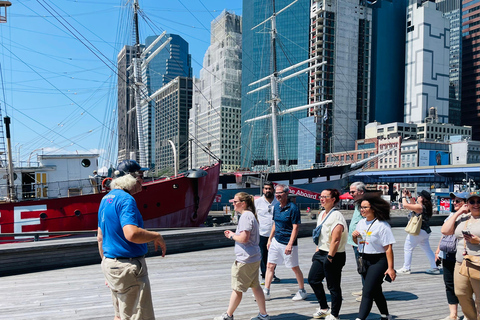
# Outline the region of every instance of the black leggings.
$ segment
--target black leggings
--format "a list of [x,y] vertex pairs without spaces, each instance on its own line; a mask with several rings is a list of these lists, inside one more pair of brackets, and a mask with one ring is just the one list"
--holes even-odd
[[454,285],[454,276],[455,262],[456,264],[455,257],[455,253],[447,253],[447,259],[442,259],[443,271],[443,277],[446,289],[446,293],[448,304],[453,305],[459,303],[458,299],[455,294]]
[[367,273],[361,276],[364,278],[364,284],[362,292],[362,300],[360,306],[358,318],[365,320],[368,316],[372,308],[373,302],[374,301],[382,315],[389,315],[386,300],[383,294],[382,288],[381,286],[383,282],[384,274],[388,268],[387,258],[385,252],[380,254],[362,254],[367,268]]

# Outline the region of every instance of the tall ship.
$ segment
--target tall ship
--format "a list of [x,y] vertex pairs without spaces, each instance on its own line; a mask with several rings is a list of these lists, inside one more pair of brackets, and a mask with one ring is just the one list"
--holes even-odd
[[[98,168],[99,154],[87,154],[39,155],[36,161],[30,161],[31,153],[27,164],[14,166],[12,152],[9,117],[5,117],[0,131],[1,139],[0,146],[5,152],[0,167],[0,173],[3,177],[0,187],[0,243],[5,242],[30,240],[35,236],[48,237],[98,229],[97,217],[100,201],[109,190],[111,172],[117,163],[112,163],[109,168]],[[147,228],[173,228],[202,226],[207,217],[217,193],[221,161],[213,155],[214,164],[178,173],[176,160],[173,175],[145,179],[142,185],[143,191],[134,196]],[[129,93],[134,104],[129,112],[138,115],[136,121],[130,125],[136,126],[131,132],[137,132],[139,152],[122,155],[127,158],[132,155],[139,158],[139,162],[144,165],[146,153],[141,118],[142,108],[156,97],[152,95],[149,96],[142,81],[142,72],[150,61],[146,56],[146,50],[150,50],[151,46],[146,48],[139,43],[138,30],[139,4],[137,0],[130,3],[133,9],[135,41],[132,54],[133,58]],[[176,159],[176,149],[172,142],[172,156]],[[164,39],[162,34],[153,42],[168,41]]]

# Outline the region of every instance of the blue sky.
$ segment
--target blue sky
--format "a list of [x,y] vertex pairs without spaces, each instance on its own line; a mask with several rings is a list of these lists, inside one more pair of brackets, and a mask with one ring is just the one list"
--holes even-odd
[[[112,125],[116,120],[116,76],[114,72],[116,57],[123,45],[132,43],[130,11],[125,5],[126,0],[60,0],[16,0],[7,10],[8,22],[0,25],[0,54],[1,78],[0,99],[2,116],[11,116],[12,144],[14,161],[27,161],[31,155],[33,162],[36,153],[73,153],[97,152],[102,154],[100,165],[105,161],[112,161],[116,159]],[[179,34],[189,42],[194,74],[198,77],[203,57],[210,40],[210,22],[225,9],[241,15],[242,0],[219,1],[215,0],[173,0],[169,1],[139,0],[142,12],[140,16],[140,38],[142,42],[148,36],[163,32]]]

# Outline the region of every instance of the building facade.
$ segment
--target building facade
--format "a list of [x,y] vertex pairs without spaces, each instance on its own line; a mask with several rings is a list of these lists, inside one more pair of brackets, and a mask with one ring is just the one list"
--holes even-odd
[[201,148],[206,148],[222,160],[222,171],[230,171],[237,170],[240,166],[240,142],[239,138],[241,131],[241,100],[242,48],[242,17],[225,11],[211,23],[211,44],[204,55],[203,67],[200,73],[200,79],[195,80],[194,104],[190,112],[190,119],[189,123],[190,133],[199,143],[192,145],[193,167],[209,165],[212,158]]
[[459,126],[461,125],[461,69],[462,45],[462,31],[461,27],[462,23],[461,8],[461,0],[437,0],[437,9],[442,12],[445,18],[449,21],[450,35],[449,67],[449,114],[448,112],[449,123]]
[[322,162],[326,153],[335,153],[354,149],[355,141],[365,136],[364,127],[369,122],[370,112],[370,91],[372,22],[372,9],[368,6],[366,1],[350,0],[326,0],[322,1],[312,1],[312,6],[310,12],[310,58],[317,58],[309,64],[313,66],[318,63],[327,62],[309,73],[309,104],[329,100],[333,100],[330,104],[310,110],[310,115],[318,118],[317,122],[320,127],[320,144],[318,151]]
[[[178,164],[178,171],[184,171],[188,169],[188,142],[189,138],[188,125],[189,112],[192,106],[193,87],[192,78],[178,77],[165,85],[155,93],[155,170],[160,174],[172,174],[175,162]],[[177,159],[174,158],[174,153],[169,140],[173,142],[176,150]]]
[[449,22],[436,7],[434,0],[426,1],[411,0],[407,10],[405,84],[404,122],[422,123],[427,116],[429,108],[434,107],[438,110],[438,122],[448,123],[449,109],[449,77],[450,27]]
[[472,135],[474,140],[480,140],[480,83],[477,78],[480,76],[480,66],[478,63],[478,56],[480,53],[480,43],[478,40],[480,37],[480,25],[478,22],[478,17],[480,14],[480,0],[462,0],[462,98],[461,107],[462,113],[461,118],[462,124],[472,126]]
[[[251,94],[246,94],[257,87],[249,85],[273,73],[274,67],[272,56],[271,27],[271,20],[262,23],[273,14],[272,1],[262,0],[243,0],[242,31],[242,105],[241,168],[247,168],[266,169],[274,164],[273,152],[271,119],[262,119],[245,124],[246,120],[271,113],[269,102],[272,97],[269,89],[261,90]],[[276,16],[277,35],[276,40],[276,69],[279,71],[308,59],[309,10],[310,6],[310,0],[300,0]],[[279,155],[279,161],[282,167],[289,166],[290,169],[295,168],[298,162],[298,120],[307,116],[307,111],[300,111],[277,117],[278,127]],[[307,75],[299,75],[278,86],[280,101],[277,106],[280,111],[307,104]],[[276,0],[275,5],[275,13],[292,3],[290,0]],[[308,66],[306,64],[292,71],[297,71]]]

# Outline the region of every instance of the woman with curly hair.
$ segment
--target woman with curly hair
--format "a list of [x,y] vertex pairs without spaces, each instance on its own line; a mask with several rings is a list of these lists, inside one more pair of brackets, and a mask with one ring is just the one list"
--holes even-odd
[[365,218],[358,222],[356,229],[352,234],[353,239],[358,245],[358,250],[362,258],[366,268],[365,272],[361,274],[364,280],[362,292],[362,298],[358,316],[355,320],[365,320],[368,316],[370,312],[374,301],[380,311],[382,320],[386,320],[391,319],[382,289],[383,278],[385,278],[391,281],[395,280],[396,274],[394,268],[394,257],[392,246],[395,241],[390,225],[385,221],[390,219],[390,205],[378,195],[366,193],[362,199],[360,208],[362,216]]

